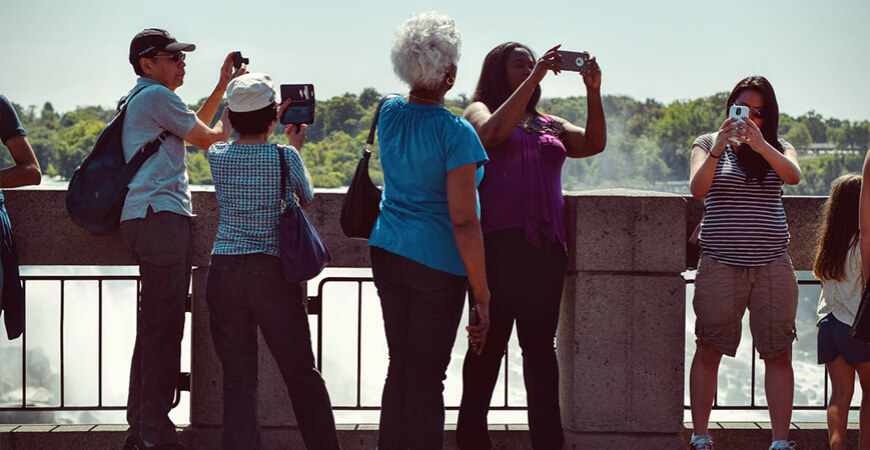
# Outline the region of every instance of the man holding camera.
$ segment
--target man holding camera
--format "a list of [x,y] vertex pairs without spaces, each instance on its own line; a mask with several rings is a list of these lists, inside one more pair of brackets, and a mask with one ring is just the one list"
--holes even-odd
[[247,72],[243,67],[233,71],[232,52],[224,61],[216,87],[197,112],[191,111],[174,91],[182,85],[185,72],[185,53],[195,50],[195,44],[180,43],[165,30],[153,28],[138,33],[131,42],[129,60],[139,78],[130,93],[123,128],[123,151],[128,161],[147,143],[162,135],[166,137],[157,152],[146,160],[130,183],[121,218],[121,233],[126,244],[136,256],[139,266],[141,283],[136,340],[132,359],[127,406],[127,420],[130,426],[124,449],[182,448],[169,415],[180,371],[180,350],[191,275],[192,257],[191,219],[193,215],[185,161],[185,141],[206,151],[213,142],[227,140],[230,129],[219,121],[212,128],[208,125],[214,117],[230,79]]

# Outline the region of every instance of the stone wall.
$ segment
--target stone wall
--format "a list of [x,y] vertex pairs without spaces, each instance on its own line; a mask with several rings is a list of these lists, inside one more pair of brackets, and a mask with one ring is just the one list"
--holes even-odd
[[[560,362],[563,423],[569,448],[682,448],[685,323],[685,281],[680,273],[695,264],[698,251],[686,242],[701,216],[700,201],[675,195],[625,190],[611,190],[567,194],[566,217],[569,240],[569,259],[557,343]],[[136,264],[118,236],[94,237],[72,225],[66,214],[63,191],[39,190],[6,190],[7,204],[22,265],[127,265]],[[193,279],[193,312],[191,424],[204,430],[221,426],[220,368],[211,344],[203,294],[211,247],[217,224],[218,214],[214,192],[194,192],[195,269]],[[337,220],[342,194],[319,194],[308,213],[332,253],[335,267],[368,267],[367,243],[344,238]],[[809,269],[815,245],[815,230],[824,198],[794,197],[784,199],[792,237],[790,250],[796,269]],[[296,426],[273,361],[261,344],[260,371],[261,424],[286,430]]]

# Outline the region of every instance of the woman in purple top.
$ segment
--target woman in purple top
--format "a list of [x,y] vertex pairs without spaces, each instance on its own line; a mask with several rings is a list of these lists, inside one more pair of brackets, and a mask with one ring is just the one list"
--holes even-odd
[[561,180],[561,170],[566,157],[581,158],[602,152],[606,142],[606,128],[600,94],[601,72],[594,58],[590,59],[587,71],[581,73],[587,91],[588,117],[586,130],[561,118],[538,113],[536,106],[541,94],[539,84],[549,70],[558,73],[560,59],[555,46],[536,61],[529,47],[510,41],[495,48],[486,56],[474,98],[464,115],[476,130],[490,158],[479,190],[488,280],[491,292],[490,327],[482,354],[467,353],[463,370],[463,392],[457,428],[457,441],[461,449],[490,449],[486,419],[501,360],[515,320],[523,358],[523,368],[528,401],[528,419],[533,447],[537,449],[559,449],[563,441],[558,400],[558,372],[554,343],[566,263],[566,251]]

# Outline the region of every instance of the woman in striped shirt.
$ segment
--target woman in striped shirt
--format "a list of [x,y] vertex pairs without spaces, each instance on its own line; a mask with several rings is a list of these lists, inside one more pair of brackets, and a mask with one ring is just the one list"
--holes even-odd
[[765,362],[765,390],[771,419],[773,440],[770,449],[793,448],[787,439],[792,407],[794,379],[791,363],[791,344],[796,335],[794,323],[798,298],[797,282],[788,252],[789,234],[781,198],[783,183],[796,184],[801,175],[795,150],[788,142],[778,138],[779,111],[773,88],[765,77],[753,76],[741,80],[731,93],[726,106],[738,105],[750,108],[750,117],[743,119],[727,118],[717,132],[701,136],[694,142],[691,153],[690,189],[694,197],[705,201],[705,212],[699,239],[702,252],[695,284],[694,310],[697,317],[695,329],[697,347],[690,372],[690,396],[694,431],[692,449],[712,449],[712,441],[708,433],[708,423],[716,388],[719,363],[723,354],[734,356],[740,340],[743,313],[748,309],[750,313],[750,327],[759,355]]

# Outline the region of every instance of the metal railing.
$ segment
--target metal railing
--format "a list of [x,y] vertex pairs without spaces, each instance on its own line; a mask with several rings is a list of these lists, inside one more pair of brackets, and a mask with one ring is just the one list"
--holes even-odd
[[[356,283],[356,304],[358,313],[356,319],[356,343],[355,404],[350,406],[333,404],[333,410],[379,410],[380,406],[367,406],[362,403],[362,370],[364,353],[362,346],[362,334],[363,284],[373,284],[373,279],[369,277],[325,277],[318,283],[316,294],[308,297],[308,313],[317,315],[316,362],[318,370],[322,371],[323,341],[322,333],[324,316],[322,312],[324,287],[329,283]],[[510,374],[508,362],[511,354],[506,347],[503,368],[503,377],[504,385],[502,402],[498,405],[490,406],[490,410],[527,410],[526,406],[512,406],[510,400]],[[445,408],[449,410],[458,410],[460,405],[446,405]]]
[[[21,338],[21,404],[13,406],[0,406],[0,411],[101,411],[124,410],[126,405],[105,404],[103,392],[103,366],[104,282],[119,281],[135,282],[137,295],[139,291],[139,277],[135,275],[30,275],[21,277],[26,294],[28,282],[58,281],[60,285],[60,305],[59,342],[60,356],[59,373],[60,389],[58,406],[49,406],[28,404],[27,387],[27,331]],[[69,282],[92,281],[97,283],[98,330],[97,337],[97,399],[94,405],[68,405],[66,401],[66,349],[64,339],[64,323],[67,299],[65,285]],[[364,405],[362,399],[362,378],[364,357],[362,331],[362,309],[364,304],[363,285],[373,283],[372,277],[325,277],[318,283],[315,295],[308,297],[308,314],[316,316],[316,363],[319,370],[323,369],[324,288],[330,283],[356,283],[356,304],[358,313],[356,319],[356,339],[355,402],[351,405],[334,405],[334,410],[378,410],[379,406]],[[718,410],[764,410],[768,407],[758,403],[756,392],[756,373],[757,357],[753,344],[750,377],[750,400],[748,405],[720,405],[718,389],[715,395],[713,409]],[[499,405],[491,406],[491,410],[526,410],[525,406],[512,405],[510,401],[510,377],[509,364],[505,362],[503,368],[504,389],[500,395],[502,399]],[[826,369],[822,405],[793,405],[794,410],[826,410],[829,390]],[[174,406],[180,401],[181,391],[189,391],[189,373],[181,373]],[[819,280],[799,280],[799,285],[819,285]],[[457,410],[459,405],[447,405],[447,409]],[[506,350],[505,361],[510,355]],[[859,406],[851,406],[854,411]],[[694,280],[687,280],[690,285]],[[688,410],[690,405],[683,405]]]
[[[756,368],[758,359],[754,341],[753,339],[751,354],[750,391],[750,401],[748,405],[719,405],[719,392],[717,388],[714,397],[713,410],[729,411],[754,410],[767,410],[768,406],[757,403],[756,388]],[[827,410],[829,394],[829,383],[827,369],[824,365],[824,369],[823,396],[821,405],[793,405],[792,409],[796,411],[822,411]],[[820,285],[820,281],[816,279],[803,280],[799,279],[798,282],[799,287],[807,285]],[[692,361],[686,361],[686,370],[689,370]],[[851,406],[850,410],[859,410],[860,406]],[[690,410],[692,406],[685,404],[683,409]],[[687,284],[693,284],[695,279],[688,279]],[[691,307],[691,302],[687,302],[687,307]],[[687,340],[692,337],[687,335]]]
[[[104,282],[127,281],[136,283],[136,302],[140,291],[139,275],[25,275],[21,278],[26,294],[28,283],[52,281],[58,282],[60,286],[59,345],[59,401],[57,405],[38,405],[28,401],[28,366],[27,361],[28,349],[26,328],[21,338],[21,403],[13,406],[0,406],[0,412],[47,411],[112,411],[125,410],[126,406],[122,404],[105,404],[104,399],[104,374],[103,330],[104,326]],[[93,281],[97,283],[97,307],[98,311],[97,328],[97,398],[94,404],[78,405],[68,405],[66,399],[66,349],[64,325],[67,307],[67,282]],[[364,357],[362,333],[363,284],[373,284],[372,277],[325,277],[318,283],[315,295],[308,297],[308,314],[315,316],[317,325],[315,339],[317,369],[323,371],[323,328],[324,321],[323,308],[325,287],[330,283],[355,283],[357,296],[356,338],[355,403],[351,405],[334,405],[333,410],[379,410],[380,406],[364,405],[362,401],[362,378]],[[492,410],[526,410],[525,406],[512,406],[509,399],[509,376],[508,363],[504,363],[504,385],[503,400],[500,405],[492,406]],[[179,404],[182,391],[190,391],[190,373],[181,373],[173,407]],[[187,313],[191,311],[190,298],[188,298]],[[448,409],[458,409],[458,405],[447,405]],[[129,358],[122,363],[129,364]],[[510,354],[506,351],[506,361]]]
[[[133,301],[137,301],[140,290],[139,276],[132,275],[21,275],[24,298],[27,297],[28,282],[58,281],[60,286],[59,309],[59,402],[57,406],[41,406],[28,403],[27,387],[28,389],[27,339],[28,335],[26,327],[27,307],[24,311],[25,328],[21,336],[21,406],[0,406],[0,411],[110,411],[126,410],[125,405],[104,404],[103,384],[103,331],[104,281],[128,281],[136,283],[136,297]],[[70,282],[93,281],[97,283],[97,382],[97,404],[69,406],[66,402],[66,344],[65,340],[66,294],[66,283]],[[181,391],[189,391],[189,373],[180,373],[178,385],[173,403],[174,408],[180,403]],[[190,304],[189,300],[185,311],[190,312]]]

